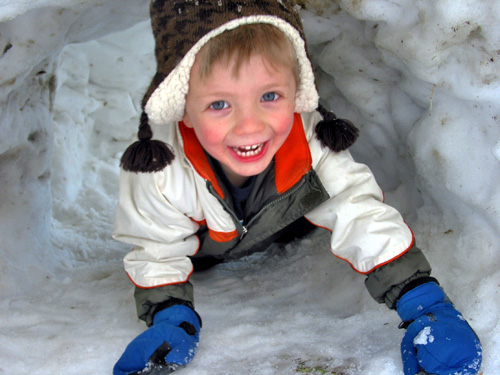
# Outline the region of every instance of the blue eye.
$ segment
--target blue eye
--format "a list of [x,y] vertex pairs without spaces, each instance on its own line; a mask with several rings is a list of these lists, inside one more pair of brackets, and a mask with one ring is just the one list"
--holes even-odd
[[220,101],[213,102],[210,106],[211,109],[217,110],[221,110],[228,107],[227,103],[224,101],[220,100]]
[[262,97],[262,101],[274,101],[278,99],[280,95],[275,92],[267,92],[269,93],[265,93]]

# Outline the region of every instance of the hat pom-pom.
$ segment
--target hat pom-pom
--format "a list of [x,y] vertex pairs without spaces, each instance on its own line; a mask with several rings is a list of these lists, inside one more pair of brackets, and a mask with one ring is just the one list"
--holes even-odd
[[175,156],[169,145],[164,142],[157,140],[152,140],[152,130],[149,124],[147,115],[143,112],[141,116],[141,120],[138,135],[139,140],[130,145],[123,154],[120,165],[124,170],[132,172],[139,172],[148,173],[161,171],[174,160]]
[[350,120],[337,118],[333,112],[326,110],[323,106],[319,105],[318,112],[322,115],[323,119],[316,126],[315,130],[317,139],[321,142],[323,146],[330,148],[333,152],[339,152],[345,150],[355,143],[359,135],[359,131]]

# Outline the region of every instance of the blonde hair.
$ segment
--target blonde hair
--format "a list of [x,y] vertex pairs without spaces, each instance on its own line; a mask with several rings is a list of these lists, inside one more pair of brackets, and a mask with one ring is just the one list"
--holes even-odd
[[293,45],[286,35],[279,29],[271,24],[261,23],[256,23],[252,24],[246,24],[225,32],[209,40],[202,48],[196,57],[200,63],[200,75],[202,79],[206,78],[210,73],[215,63],[222,62],[228,63],[234,57],[236,61],[232,73],[237,76],[240,68],[243,63],[248,62],[253,55],[259,54],[266,58],[272,67],[285,66],[291,68],[296,84],[299,84],[300,70],[298,59]]

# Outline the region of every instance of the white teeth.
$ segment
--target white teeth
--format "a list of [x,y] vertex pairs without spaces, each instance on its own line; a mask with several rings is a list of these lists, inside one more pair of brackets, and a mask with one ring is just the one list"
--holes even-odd
[[262,150],[263,146],[263,142],[259,144],[248,146],[233,147],[233,150],[241,157],[250,157],[259,154]]

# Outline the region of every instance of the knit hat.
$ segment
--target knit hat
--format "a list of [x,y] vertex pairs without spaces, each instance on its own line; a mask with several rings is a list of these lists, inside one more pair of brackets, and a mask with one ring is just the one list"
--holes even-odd
[[308,56],[302,24],[297,7],[292,0],[232,0],[152,0],[150,7],[151,22],[155,43],[155,53],[157,64],[157,71],[142,100],[142,111],[138,136],[139,140],[130,146],[123,155],[121,164],[124,169],[135,172],[155,172],[161,170],[172,161],[175,156],[168,145],[161,141],[152,139],[153,134],[150,125],[164,125],[181,121],[183,117],[191,70],[198,52],[209,40],[224,32],[246,24],[263,23],[271,24],[281,30],[290,40],[295,50],[299,66],[299,79],[295,103],[297,112],[310,112],[318,108],[318,95],[315,84],[313,70]]

